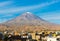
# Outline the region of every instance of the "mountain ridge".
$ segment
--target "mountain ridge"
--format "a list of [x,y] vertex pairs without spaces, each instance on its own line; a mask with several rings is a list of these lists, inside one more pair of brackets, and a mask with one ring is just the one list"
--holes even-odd
[[[17,31],[20,30],[20,31],[24,30],[27,31],[25,30],[29,31],[28,30],[32,31],[35,30],[33,31],[45,30],[43,29],[47,30],[48,29],[49,30],[60,30],[60,29],[59,27],[60,27],[60,25],[56,25],[47,21],[46,21],[39,17],[29,12],[25,12],[27,13],[24,13],[21,15],[15,18],[14,19],[4,23],[2,23],[8,27],[8,29],[17,30]],[[59,29],[56,29],[58,28],[59,28]]]

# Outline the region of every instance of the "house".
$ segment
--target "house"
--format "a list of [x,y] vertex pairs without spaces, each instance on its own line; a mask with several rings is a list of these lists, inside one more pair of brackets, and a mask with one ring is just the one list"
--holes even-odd
[[57,38],[53,37],[47,37],[47,41],[57,41]]

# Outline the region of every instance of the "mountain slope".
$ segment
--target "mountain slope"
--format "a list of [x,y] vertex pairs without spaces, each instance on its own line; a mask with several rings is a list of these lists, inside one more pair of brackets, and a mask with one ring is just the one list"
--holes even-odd
[[[40,23],[44,23],[46,21],[37,16],[32,14],[33,13],[27,12],[25,13],[20,16],[19,16],[14,19],[7,22],[5,23],[10,24],[30,24],[28,25],[33,24],[33,25],[36,24],[36,25],[39,24],[40,26]],[[48,23],[48,22],[47,21],[47,23]]]
[[[60,28],[59,28],[60,26],[55,24],[50,23],[46,21],[35,15],[29,12],[27,12],[23,14],[22,15],[17,17],[14,19],[4,23],[6,25],[9,27],[11,27],[11,29],[19,31],[17,30],[25,30],[25,31],[27,30],[34,31],[32,30],[36,31],[45,29],[48,30],[46,29],[52,30],[59,30]],[[57,29],[57,28],[58,28],[58,29]]]

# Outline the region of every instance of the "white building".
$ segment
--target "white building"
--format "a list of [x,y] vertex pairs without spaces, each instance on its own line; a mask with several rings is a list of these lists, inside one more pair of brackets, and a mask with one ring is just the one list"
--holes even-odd
[[54,37],[47,37],[47,41],[56,41],[58,40]]

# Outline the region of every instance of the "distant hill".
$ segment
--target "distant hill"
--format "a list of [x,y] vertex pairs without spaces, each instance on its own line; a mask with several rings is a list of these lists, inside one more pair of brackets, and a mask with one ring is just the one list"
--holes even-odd
[[[44,20],[41,18],[29,12],[27,12],[13,19],[2,24],[3,25],[4,24],[7,28],[7,29],[19,31],[24,31],[22,30],[27,31],[35,31],[48,30],[60,30],[60,25],[54,24]],[[4,27],[3,26],[3,28],[4,28]]]

